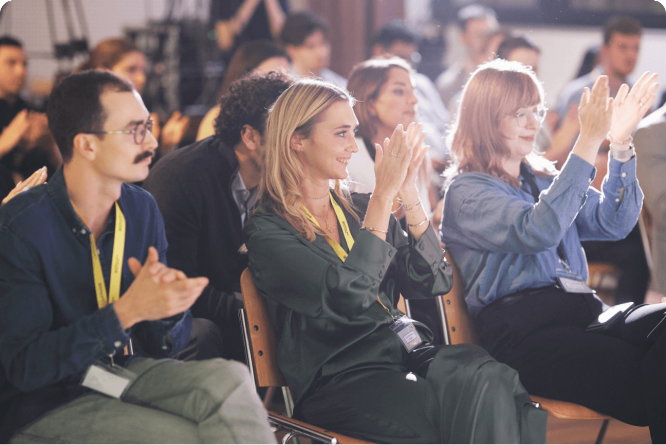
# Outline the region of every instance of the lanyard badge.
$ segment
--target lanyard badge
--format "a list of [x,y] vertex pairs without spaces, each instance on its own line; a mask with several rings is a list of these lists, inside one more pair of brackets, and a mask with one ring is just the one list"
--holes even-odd
[[136,374],[113,363],[108,364],[98,360],[89,367],[84,376],[81,385],[111,397],[117,398],[121,398],[125,393],[131,384],[137,378]]
[[406,316],[402,316],[393,322],[389,327],[398,337],[408,353],[412,352],[416,348],[423,343],[423,341],[420,336],[413,323],[414,320],[411,319]]
[[[123,214],[117,202],[115,204],[116,217],[109,290],[107,295],[101,264],[97,250],[96,242],[93,233],[90,234],[90,243],[97,304],[100,309],[120,299],[120,289],[126,232],[126,222]],[[111,355],[111,365],[99,360],[92,364],[85,373],[81,385],[115,398],[120,398],[135,379],[135,374],[113,363],[113,355]]]
[[595,291],[588,286],[582,279],[580,276],[572,272],[571,269],[566,270],[556,269],[556,277],[558,282],[561,289],[568,293],[595,293]]

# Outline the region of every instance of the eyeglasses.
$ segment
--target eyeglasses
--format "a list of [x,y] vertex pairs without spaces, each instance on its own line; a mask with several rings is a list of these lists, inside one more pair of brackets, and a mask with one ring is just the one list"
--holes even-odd
[[527,125],[529,116],[531,113],[539,123],[543,123],[547,113],[548,109],[544,107],[538,107],[535,112],[526,111],[528,112],[522,112],[515,115],[519,126],[524,127]]
[[150,118],[145,122],[141,122],[136,125],[133,129],[129,130],[104,131],[102,132],[86,132],[89,134],[105,135],[108,134],[134,134],[134,141],[137,145],[141,145],[145,140],[146,134],[152,131],[153,125],[154,123],[152,118]]

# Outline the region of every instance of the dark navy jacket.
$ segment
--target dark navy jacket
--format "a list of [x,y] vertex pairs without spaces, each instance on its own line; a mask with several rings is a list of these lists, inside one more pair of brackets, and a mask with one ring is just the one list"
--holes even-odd
[[[68,195],[62,168],[46,183],[21,194],[0,209],[0,412],[3,418],[0,439],[7,440],[17,429],[46,412],[73,399],[85,392],[79,385],[82,375],[93,362],[123,349],[131,334],[137,350],[150,357],[166,357],[179,351],[187,342],[191,326],[190,312],[164,320],[138,323],[129,331],[123,330],[112,304],[98,310],[95,291],[90,246],[90,232],[74,211]],[[156,246],[163,263],[167,246],[162,218],[152,196],[138,187],[124,183],[118,203],[126,220],[126,236],[121,286],[121,297],[135,279],[127,264],[127,259],[134,257],[144,263],[149,246]],[[107,290],[109,282],[115,223],[115,207],[97,244]]]

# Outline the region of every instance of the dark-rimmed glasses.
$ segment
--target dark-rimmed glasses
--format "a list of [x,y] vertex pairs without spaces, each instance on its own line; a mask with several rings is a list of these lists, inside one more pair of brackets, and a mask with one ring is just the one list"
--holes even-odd
[[134,141],[137,145],[141,145],[145,140],[146,134],[151,131],[154,123],[152,118],[150,118],[145,122],[141,122],[135,125],[134,129],[126,130],[107,131],[97,132],[86,132],[89,134],[103,135],[112,134],[134,134]]

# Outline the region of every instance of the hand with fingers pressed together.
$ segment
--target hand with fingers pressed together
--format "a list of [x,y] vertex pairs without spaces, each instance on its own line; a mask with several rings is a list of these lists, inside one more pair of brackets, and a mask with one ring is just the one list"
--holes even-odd
[[140,322],[163,319],[183,312],[190,308],[210,281],[206,277],[187,278],[183,272],[170,268],[159,262],[159,256],[157,250],[150,246],[148,256],[143,266],[136,258],[129,258],[128,264],[135,277],[134,281],[127,291],[114,305],[119,320],[124,330]]
[[613,110],[612,105],[613,99],[609,97],[609,85],[607,76],[599,76],[594,85],[591,91],[587,88],[584,90],[578,110],[580,125],[580,135],[574,147],[573,152],[591,164],[594,164],[599,146],[603,141],[610,129]]
[[374,167],[376,180],[375,190],[374,194],[385,196],[392,200],[397,194],[404,183],[412,157],[413,152],[411,147],[407,144],[407,133],[403,130],[403,126],[400,123],[395,129],[390,139],[386,137],[383,146],[376,144],[376,154]]
[[[407,138],[406,143],[412,150],[412,157],[408,168],[407,175],[399,191],[399,196],[404,200],[405,196],[415,192],[418,194],[416,183],[419,171],[421,168],[427,152],[430,147],[424,144],[426,133],[421,131],[422,127],[422,123],[415,124],[413,121],[408,127],[406,132]],[[426,199],[429,197],[422,197]]]

